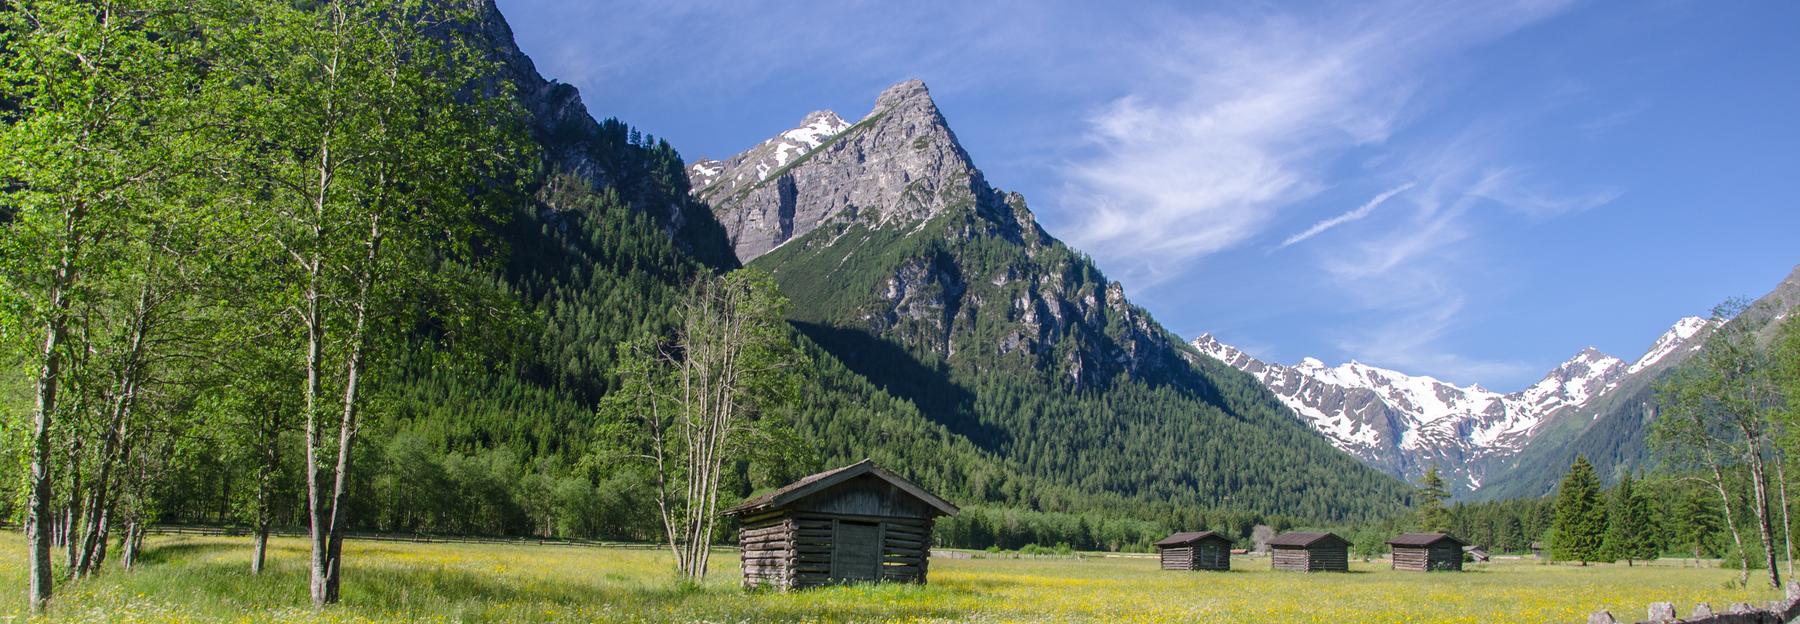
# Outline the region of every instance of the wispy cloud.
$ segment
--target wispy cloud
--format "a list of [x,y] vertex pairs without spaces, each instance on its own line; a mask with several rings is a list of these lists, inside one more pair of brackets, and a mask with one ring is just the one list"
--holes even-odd
[[1342,214],[1321,221],[1301,232],[1288,237],[1277,246],[1277,250],[1305,241],[1330,229],[1341,225],[1366,218],[1378,207],[1393,197],[1417,185],[1413,182],[1408,182],[1380,194],[1357,208]]
[[1192,260],[1237,246],[1265,232],[1277,212],[1330,186],[1326,166],[1352,149],[1384,143],[1407,118],[1421,87],[1420,68],[1561,10],[1560,1],[1473,5],[1363,4],[1335,14],[1261,15],[1243,19],[1209,18],[1177,23],[1136,50],[1139,65],[1155,69],[1140,82],[1149,87],[1119,98],[1090,117],[1088,131],[1094,154],[1068,167],[1070,186],[1062,209],[1074,218],[1072,240],[1141,285],[1181,273]]

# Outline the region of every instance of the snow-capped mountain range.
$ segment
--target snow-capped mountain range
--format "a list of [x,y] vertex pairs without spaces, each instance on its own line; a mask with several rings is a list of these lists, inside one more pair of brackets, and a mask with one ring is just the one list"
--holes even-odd
[[1511,393],[1498,393],[1477,385],[1459,386],[1427,376],[1414,376],[1353,361],[1333,367],[1310,357],[1291,367],[1263,362],[1206,334],[1194,339],[1191,344],[1203,353],[1256,377],[1304,420],[1341,449],[1378,468],[1405,479],[1415,480],[1434,464],[1454,488],[1464,491],[1479,489],[1492,468],[1518,453],[1551,423],[1570,414],[1613,389],[1629,376],[1640,375],[1700,348],[1709,320],[1688,316],[1666,331],[1641,358],[1630,363],[1588,347],[1527,388]]

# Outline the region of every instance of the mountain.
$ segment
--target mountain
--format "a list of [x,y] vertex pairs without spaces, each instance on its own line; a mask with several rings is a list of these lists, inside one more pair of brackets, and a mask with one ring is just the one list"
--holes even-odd
[[[1550,491],[1578,454],[1586,457],[1604,479],[1613,480],[1622,472],[1650,467],[1656,461],[1648,443],[1649,427],[1659,411],[1654,386],[1704,347],[1714,322],[1692,316],[1677,323],[1631,368],[1631,373],[1612,384],[1600,396],[1571,411],[1570,415],[1544,431],[1524,450],[1495,470],[1489,485],[1476,492],[1478,498],[1492,499],[1542,495]],[[1764,341],[1771,340],[1780,322],[1789,317],[1800,304],[1800,267],[1796,267],[1775,289],[1755,301],[1729,323],[1746,323]]]
[[1341,449],[1390,474],[1413,481],[1435,465],[1453,489],[1466,491],[1480,488],[1492,463],[1516,454],[1561,411],[1586,402],[1622,377],[1628,367],[1623,361],[1588,347],[1526,389],[1504,395],[1476,385],[1461,387],[1426,376],[1413,376],[1356,362],[1330,367],[1311,357],[1292,367],[1262,362],[1205,334],[1191,342],[1197,350],[1254,376],[1278,396],[1282,402]]
[[1133,303],[1084,256],[1043,231],[1021,195],[994,189],[964,150],[924,84],[913,79],[883,90],[869,113],[827,137],[814,131],[840,125],[825,111],[733,158],[689,164],[690,185],[724,226],[740,261],[771,274],[792,302],[791,320],[807,337],[853,371],[1006,465],[1018,466],[1030,478],[1083,491],[1196,508],[1233,506],[1320,519],[1368,518],[1392,513],[1410,494],[1404,485],[1361,465],[1288,416],[1281,403],[1250,377],[1198,355]]
[[[1716,322],[1700,317],[1684,317],[1672,325],[1630,364],[1589,347],[1523,390],[1503,395],[1474,385],[1458,386],[1423,376],[1414,376],[1353,362],[1330,368],[1311,357],[1294,366],[1265,363],[1206,334],[1191,342],[1198,351],[1256,377],[1299,417],[1343,450],[1387,473],[1413,481],[1434,464],[1457,493],[1482,500],[1541,495],[1549,490],[1578,454],[1585,455],[1608,480],[1620,472],[1645,466],[1653,459],[1647,447],[1648,424],[1656,414],[1655,384],[1704,347]],[[1764,340],[1772,339],[1775,326],[1800,304],[1800,267],[1773,291],[1755,302],[1733,322],[1755,323]]]

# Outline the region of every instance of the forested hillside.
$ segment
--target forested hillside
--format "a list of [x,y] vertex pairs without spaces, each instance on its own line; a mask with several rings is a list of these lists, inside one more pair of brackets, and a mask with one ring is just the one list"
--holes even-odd
[[[141,40],[160,65],[130,70],[169,77],[170,91],[137,95],[161,107],[115,122],[124,159],[100,169],[126,177],[131,159],[164,158],[184,165],[133,190],[153,211],[120,201],[95,228],[122,228],[86,242],[106,261],[72,281],[72,305],[44,298],[57,230],[45,227],[46,205],[0,203],[7,247],[0,402],[6,413],[5,515],[24,517],[33,460],[44,459],[54,526],[168,523],[307,528],[309,476],[331,477],[303,451],[336,445],[339,436],[302,415],[344,422],[342,526],[354,530],[659,540],[651,470],[616,444],[625,422],[601,408],[620,386],[621,343],[675,333],[690,282],[740,268],[727,231],[691,189],[676,148],[616,120],[595,121],[572,87],[539,77],[490,1],[445,29],[430,21],[419,32],[466,43],[473,56],[417,73],[418,87],[393,98],[433,94],[457,106],[414,106],[405,132],[358,134],[395,169],[345,169],[356,191],[305,191],[319,144],[343,139],[310,59],[328,58],[330,11],[282,5],[261,31],[246,16],[144,23],[184,35]],[[1041,231],[1018,196],[1004,197],[981,183],[906,230],[842,221],[817,229],[753,264],[776,275],[792,304],[793,401],[766,412],[787,434],[765,459],[732,458],[722,488],[732,500],[820,469],[870,457],[970,510],[940,526],[940,538],[967,546],[1068,542],[1084,548],[1140,547],[1171,527],[1344,522],[1391,516],[1405,506],[1410,490],[1344,456],[1299,424],[1252,380],[1191,352],[1137,308],[1085,258]],[[44,326],[83,347],[55,346],[66,400],[49,414],[42,444],[33,439],[34,377],[42,370]],[[429,190],[416,211],[364,212],[401,173],[410,194]],[[23,174],[20,160],[6,179],[11,200],[34,201],[49,183]],[[221,130],[195,133],[172,154],[151,138],[173,121]],[[436,216],[441,205],[455,223],[424,222],[384,239],[394,217]],[[277,209],[303,200],[345,211],[303,219]],[[52,119],[30,105],[6,119],[10,138],[27,137],[22,119]],[[400,138],[417,136],[443,143],[415,153]],[[314,288],[323,273],[342,270],[342,282]],[[394,109],[368,108],[375,129]],[[448,66],[481,72],[447,81]],[[408,54],[369,57],[405,66]],[[334,311],[314,317],[303,312],[314,303]]]
[[714,210],[725,214],[781,214],[792,237],[749,263],[771,273],[794,304],[793,316],[802,332],[857,372],[896,396],[910,399],[928,416],[978,446],[1042,479],[1094,491],[1200,508],[1242,507],[1308,518],[1337,520],[1377,518],[1400,508],[1408,493],[1400,483],[1360,464],[1299,423],[1254,379],[1192,352],[1134,304],[1086,258],[1041,230],[1021,196],[991,189],[958,144],[922,83],[912,81],[889,88],[866,118],[753,184],[714,199]]

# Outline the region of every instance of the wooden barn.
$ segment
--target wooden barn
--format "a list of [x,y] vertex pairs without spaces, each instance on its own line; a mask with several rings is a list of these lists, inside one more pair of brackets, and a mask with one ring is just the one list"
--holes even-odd
[[1469,559],[1475,562],[1489,562],[1491,559],[1491,554],[1485,546],[1475,545],[1470,545],[1463,548],[1464,551]]
[[745,587],[805,588],[833,583],[862,581],[873,582],[891,581],[925,583],[935,517],[958,514],[957,507],[867,460],[853,465],[815,474],[726,510],[724,514],[740,518],[741,562]]
[[1205,570],[1228,571],[1230,567],[1231,543],[1229,539],[1212,531],[1178,532],[1154,544],[1160,552],[1161,568],[1165,570]]
[[1317,571],[1348,572],[1348,541],[1332,533],[1326,532],[1288,532],[1280,535],[1270,540],[1272,568],[1278,570],[1310,572]]
[[1405,533],[1386,541],[1392,551],[1392,569],[1410,571],[1462,571],[1465,541],[1444,533]]

